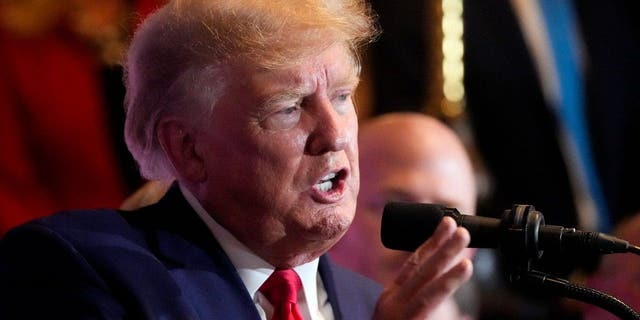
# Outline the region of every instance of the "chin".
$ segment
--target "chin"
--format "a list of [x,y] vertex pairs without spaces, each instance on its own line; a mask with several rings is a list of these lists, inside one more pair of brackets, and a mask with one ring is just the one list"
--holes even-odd
[[321,241],[331,241],[332,245],[340,239],[346,232],[351,224],[354,215],[348,215],[341,213],[333,213],[328,215],[324,215],[321,219],[317,220],[308,228],[305,231],[311,239]]

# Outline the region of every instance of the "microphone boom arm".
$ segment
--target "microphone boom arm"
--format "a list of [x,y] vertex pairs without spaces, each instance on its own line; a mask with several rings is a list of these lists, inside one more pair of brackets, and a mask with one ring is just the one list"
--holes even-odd
[[510,282],[515,285],[523,285],[526,289],[535,286],[558,295],[595,305],[623,319],[633,319],[640,320],[640,314],[623,302],[612,296],[594,289],[583,287],[532,269],[532,263],[541,257],[544,249],[573,249],[595,251],[599,253],[622,253],[629,252],[640,255],[640,247],[631,245],[627,241],[597,232],[585,232],[559,226],[545,225],[543,215],[530,205],[515,205],[509,210],[505,210],[501,219],[459,214],[458,209],[429,204],[401,203],[387,203],[382,218],[382,242],[387,248],[414,252],[434,231],[443,216],[448,216],[454,219],[458,226],[466,227],[471,235],[469,247],[482,248],[498,248],[502,255],[510,259],[505,259]]

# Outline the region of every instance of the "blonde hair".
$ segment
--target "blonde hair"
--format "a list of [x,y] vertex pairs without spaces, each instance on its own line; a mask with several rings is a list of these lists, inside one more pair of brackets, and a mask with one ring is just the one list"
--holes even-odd
[[176,0],[170,2],[146,19],[133,37],[125,62],[126,107],[125,139],[129,149],[139,165],[141,174],[148,179],[167,179],[173,176],[172,168],[156,137],[156,125],[161,118],[170,115],[181,115],[195,121],[209,114],[224,89],[224,80],[218,76],[219,67],[231,59],[242,59],[259,67],[273,69],[293,66],[304,58],[321,52],[335,44],[341,43],[351,50],[355,64],[359,67],[358,51],[361,46],[373,40],[377,33],[373,13],[363,0]]

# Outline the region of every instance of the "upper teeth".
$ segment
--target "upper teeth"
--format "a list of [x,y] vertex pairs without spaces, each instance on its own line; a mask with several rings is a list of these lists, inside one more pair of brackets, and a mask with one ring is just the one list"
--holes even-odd
[[321,179],[321,182],[317,184],[317,188],[322,191],[326,191],[325,192],[331,189],[333,184],[334,183],[330,180],[336,177],[336,173],[330,173]]
[[336,173],[334,172],[335,173],[330,173],[321,179],[321,181],[326,181],[332,179],[336,177]]

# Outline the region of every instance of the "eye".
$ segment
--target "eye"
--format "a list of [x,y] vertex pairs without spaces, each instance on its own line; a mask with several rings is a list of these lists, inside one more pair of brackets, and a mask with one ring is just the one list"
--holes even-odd
[[295,126],[299,121],[301,115],[302,109],[299,102],[295,105],[291,106],[280,109],[270,114],[263,120],[262,124],[266,129],[275,130],[282,130],[289,129]]
[[342,102],[349,100],[351,96],[351,94],[349,93],[342,93],[337,96],[337,100],[340,101],[344,101]]
[[290,107],[280,111],[280,113],[284,114],[285,115],[289,115],[293,114],[299,110],[299,107],[295,106],[297,107]]
[[340,91],[335,94],[333,99],[332,100],[334,107],[338,113],[343,114],[347,113],[349,110],[353,109],[352,96],[352,91]]

